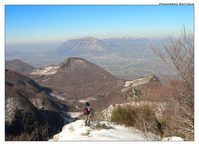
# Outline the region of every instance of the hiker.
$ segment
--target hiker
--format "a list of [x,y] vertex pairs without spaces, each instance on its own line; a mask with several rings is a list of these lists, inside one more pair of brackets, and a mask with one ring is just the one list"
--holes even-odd
[[90,126],[90,122],[91,112],[91,108],[89,103],[87,101],[86,104],[83,110],[83,113],[85,117],[85,126]]

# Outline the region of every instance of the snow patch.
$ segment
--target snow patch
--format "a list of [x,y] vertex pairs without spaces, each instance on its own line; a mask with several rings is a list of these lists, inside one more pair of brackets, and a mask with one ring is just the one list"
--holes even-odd
[[92,97],[87,97],[89,98],[85,98],[77,101],[81,102],[79,103],[85,103],[90,101],[97,100],[96,98]]
[[125,85],[123,86],[126,87],[130,87],[128,86],[134,87],[148,83],[150,80],[150,78],[141,78],[139,79],[138,79],[130,81],[126,81]]
[[75,118],[80,117],[78,116],[82,115],[82,112],[67,112],[67,113],[70,117]]
[[50,93],[50,95],[54,98],[56,98],[60,100],[65,100],[65,98],[61,96],[57,95],[53,94],[55,93]]
[[128,87],[135,81],[126,81],[124,87]]
[[36,75],[52,75],[56,73],[58,71],[59,67],[60,66],[54,65],[52,66],[48,66],[44,68],[40,69],[38,69],[32,70],[34,71],[29,74]]
[[157,80],[153,75],[149,75],[138,79],[127,81],[126,81],[124,86],[125,88],[130,87],[134,87],[146,84],[153,81],[157,81]]
[[79,59],[75,61],[80,64],[86,63],[83,61],[84,60]]
[[161,140],[163,141],[184,141],[181,137],[173,136],[171,137],[166,137]]

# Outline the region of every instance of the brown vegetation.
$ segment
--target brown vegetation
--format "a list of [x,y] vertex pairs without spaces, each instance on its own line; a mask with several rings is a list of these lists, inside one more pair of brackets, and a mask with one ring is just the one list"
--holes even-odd
[[173,80],[166,86],[165,91],[162,95],[167,101],[170,106],[172,107],[170,112],[172,112],[173,113],[171,117],[173,123],[172,127],[176,127],[173,129],[176,129],[179,133],[183,134],[186,140],[194,140],[194,40],[193,35],[192,33],[188,33],[184,27],[180,37],[174,38],[175,37],[170,37],[167,42],[166,41],[163,45],[163,49],[153,47],[154,52],[160,56],[162,60],[171,65],[175,68],[178,73],[180,80]]

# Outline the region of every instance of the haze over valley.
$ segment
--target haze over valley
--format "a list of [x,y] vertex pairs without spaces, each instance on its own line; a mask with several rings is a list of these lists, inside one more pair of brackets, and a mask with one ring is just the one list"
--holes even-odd
[[[99,65],[116,76],[122,78],[127,79],[131,79],[143,76],[149,74],[155,74],[162,79],[166,77],[175,75],[175,71],[171,67],[166,64],[154,53],[152,49],[152,45],[159,45],[166,39],[135,38],[127,37],[119,38],[115,38],[99,39],[92,37],[83,37],[85,38],[74,39],[70,39],[62,43],[58,44],[53,48],[47,45],[42,47],[33,49],[29,49],[27,45],[23,46],[23,52],[14,50],[8,46],[6,53],[6,60],[20,59],[38,68],[58,63],[66,58],[73,57],[79,57],[84,58],[90,61]],[[46,47],[50,47],[50,49],[46,49]],[[44,48],[44,50],[41,49]]]

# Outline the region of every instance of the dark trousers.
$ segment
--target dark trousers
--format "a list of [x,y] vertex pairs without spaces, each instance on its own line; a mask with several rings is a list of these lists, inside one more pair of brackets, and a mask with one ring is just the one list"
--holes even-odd
[[85,115],[85,126],[90,126],[90,113],[89,115]]

